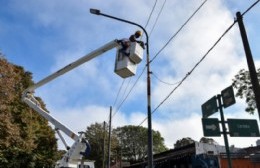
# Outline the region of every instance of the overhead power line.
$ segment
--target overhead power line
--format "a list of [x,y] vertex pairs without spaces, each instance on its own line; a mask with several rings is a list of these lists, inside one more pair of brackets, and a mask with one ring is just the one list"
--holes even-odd
[[[181,85],[191,74],[198,66],[206,57],[221,40],[229,31],[234,26],[237,21],[238,20],[234,20],[234,21],[226,30],[213,45],[204,55],[195,65],[186,75],[174,89],[168,94],[165,98],[152,112],[152,114],[167,100],[174,92],[175,91],[181,86]],[[260,0],[258,0],[248,8],[243,14],[243,15],[245,14],[255,6]],[[143,124],[147,119],[147,116],[139,125],[139,126]]]
[[193,17],[201,8],[207,1],[208,0],[205,0],[193,13],[187,20],[178,30],[166,43],[157,53],[150,61],[150,63],[154,61],[154,60],[166,47],[178,34],[184,27]]
[[166,2],[166,0],[164,0],[164,2],[157,16],[154,24],[149,34],[150,37],[154,29],[156,24],[157,24],[159,18],[162,12]]
[[117,109],[113,115],[112,114],[112,119],[114,117],[119,110],[120,108],[126,100],[132,91],[133,89],[136,85],[139,80],[144,72],[146,68],[146,66],[145,66],[140,74],[137,79],[134,83],[133,85],[126,96],[122,101],[117,108]]
[[[178,84],[158,106],[153,110],[152,114],[170,97],[173,93],[188,77],[195,69],[205,58],[209,53],[218,43],[227,32],[233,27],[236,22],[235,20],[234,22],[222,35],[216,42],[201,59],[191,70],[191,71],[186,74],[186,76],[179,82],[175,84]],[[162,48],[153,58],[150,62],[151,63],[162,51],[170,42],[173,38],[177,36],[177,35],[183,28],[191,19],[206,2],[208,0],[205,0],[193,14],[189,18],[181,27],[169,40]],[[113,115],[112,117],[117,113],[122,105],[130,94],[133,89],[137,83],[147,67],[147,64],[143,69],[143,70],[126,96],[122,102],[121,102],[116,111]],[[257,0],[254,4],[247,9],[242,15],[242,16],[248,12],[251,8],[257,4],[260,0]],[[156,0],[152,11],[147,22],[147,25],[149,21],[155,6],[157,2],[157,0]],[[145,118],[139,125],[143,124],[143,122],[148,118]],[[159,79],[158,77],[157,79]]]
[[242,13],[242,17],[244,15],[254,7],[260,0],[258,0],[250,6],[246,11]]
[[163,81],[157,76],[156,76],[154,72],[150,73],[159,81],[162,83],[169,85],[177,85],[179,83],[181,82],[171,83]]
[[[207,0],[205,0],[193,14],[189,18],[181,27],[170,39],[166,44],[154,57],[150,62],[152,62],[159,54],[169,43],[181,30],[197,12],[203,5]],[[146,65],[136,81],[135,82],[134,84],[127,95],[122,101],[119,106],[118,105],[116,112],[111,116],[114,117],[114,115],[118,112],[120,108],[126,100],[129,95],[140,78],[147,67],[147,65]],[[157,3],[157,0],[155,0],[155,2],[152,9],[146,24],[145,27],[147,26],[149,22],[153,12],[154,12],[155,7]],[[161,13],[166,2],[166,0],[165,0],[157,17],[156,21],[154,25],[154,27],[156,23],[159,17],[159,16]],[[115,103],[118,98],[118,94],[115,101]],[[121,87],[120,89],[119,93],[121,91]]]
[[144,28],[146,28],[149,23],[150,20],[153,12],[154,12],[155,7],[157,3],[157,0],[155,0],[155,2],[151,11],[149,15],[148,19]]
[[[152,62],[155,58],[155,57],[159,55],[159,54],[169,43],[181,30],[191,19],[203,5],[207,0],[205,0],[200,6],[192,15],[181,27],[174,35],[174,36],[170,38],[170,39],[166,44],[155,56],[150,62]],[[113,115],[112,114],[112,118],[114,117],[128,97],[139,80],[141,76],[142,76],[144,72],[147,67],[147,66],[146,64],[141,73],[130,90],[126,96],[117,108],[117,109]],[[157,0],[156,0],[154,4],[153,8],[149,16],[146,26],[147,26],[151,17],[155,7],[157,3]],[[158,16],[157,17],[155,24],[156,24],[156,23],[163,8],[166,2],[166,0],[165,0],[163,5],[160,11]]]
[[114,102],[113,107],[114,107],[117,102],[119,95],[122,89],[122,87],[125,81],[125,80],[124,78],[119,89],[117,93],[116,98]]
[[[236,22],[235,20],[234,23],[230,26],[229,27],[220,37],[213,45],[206,53],[195,65],[185,76],[173,90],[167,95],[164,99],[152,112],[152,114],[169,98],[181,85],[192,73],[196,68],[206,57],[220,41],[226,34],[234,25]],[[138,125],[140,125],[148,118],[146,118]]]

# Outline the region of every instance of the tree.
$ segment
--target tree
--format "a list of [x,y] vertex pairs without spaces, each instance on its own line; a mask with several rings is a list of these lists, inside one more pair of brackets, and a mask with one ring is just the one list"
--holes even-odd
[[[147,140],[147,135],[148,129],[144,127],[140,126],[136,126],[131,125],[127,126],[119,127],[114,130],[113,131],[117,138],[119,142],[119,149],[118,153],[121,153],[124,160],[132,162],[135,162],[139,160],[144,160],[147,156],[147,147],[148,149]],[[153,149],[154,153],[158,153],[167,150],[167,149],[164,144],[164,139],[161,137],[160,132],[152,130],[153,138]]]
[[[241,69],[235,76],[232,84],[235,89],[237,89],[235,96],[241,98],[245,98],[246,104],[247,102],[247,106],[244,110],[250,114],[254,114],[256,107],[255,95],[254,94],[250,77],[249,72],[244,69]],[[259,82],[260,80],[260,67],[258,70],[257,68],[257,74]]]
[[91,146],[91,152],[89,158],[89,159],[94,160],[95,160],[95,167],[102,167],[103,159],[102,161],[103,155],[103,150],[104,134],[104,130],[102,124],[96,123],[87,127],[86,133],[85,133],[88,140]]
[[[53,130],[48,124],[48,122],[21,101],[22,92],[28,87],[33,84],[31,73],[24,70],[23,67],[12,64],[7,61],[0,52],[0,115],[1,119],[0,128],[0,167],[4,166],[5,168],[12,167],[52,167],[57,160],[58,155],[57,146],[57,141]],[[36,98],[41,102],[43,109],[44,105],[40,98]]]
[[179,140],[178,139],[174,145],[174,148],[179,148],[185,146],[186,146],[195,142],[196,141],[189,137],[185,137],[187,138],[183,138]]
[[[95,160],[95,167],[98,168],[102,168],[103,163],[104,164],[106,165],[107,164],[107,160],[108,152],[107,154],[108,140],[108,136],[109,132],[108,131],[109,129],[108,124],[105,124],[105,130],[104,128],[104,124],[102,123],[96,123],[87,127],[85,134],[91,146],[91,152],[89,157],[88,158],[88,159]],[[112,134],[111,139],[111,158],[112,160],[116,160],[114,153],[116,153],[118,145],[116,137]],[[105,155],[105,160],[103,160],[103,152]],[[105,145],[105,149],[104,147]]]
[[[123,126],[112,130],[111,141],[111,163],[114,161],[124,161],[135,162],[140,160],[144,160],[147,156],[147,135],[148,129],[140,126]],[[108,138],[108,125],[106,125],[104,130],[104,125],[101,123],[95,123],[88,127],[86,131],[86,136],[91,146],[91,153],[88,159],[95,160],[95,168],[101,168],[103,161],[107,165],[107,160],[108,152],[107,154]],[[153,149],[154,153],[158,153],[167,150],[164,144],[164,140],[158,131],[153,131]],[[103,160],[103,152],[105,151],[105,160]],[[105,142],[105,149],[103,148]]]
[[202,137],[199,142],[201,143],[205,143],[210,144],[218,145],[218,144],[214,139],[205,137]]

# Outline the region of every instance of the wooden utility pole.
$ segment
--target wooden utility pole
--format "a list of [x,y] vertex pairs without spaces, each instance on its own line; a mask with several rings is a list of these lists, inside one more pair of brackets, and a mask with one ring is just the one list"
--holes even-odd
[[243,19],[241,14],[242,13],[238,12],[236,14],[239,27],[241,35],[241,36],[243,43],[246,56],[248,67],[250,75],[253,91],[255,96],[256,106],[258,111],[259,119],[260,121],[260,90],[259,81],[257,77],[256,69],[255,67],[253,58],[251,52],[247,36],[245,28],[243,23]]

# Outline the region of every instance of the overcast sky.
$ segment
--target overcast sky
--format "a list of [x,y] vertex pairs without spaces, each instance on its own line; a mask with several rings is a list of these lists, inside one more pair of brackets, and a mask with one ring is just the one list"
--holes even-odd
[[[94,0],[0,0],[0,50],[10,62],[22,66],[28,71],[33,72],[33,80],[36,82],[53,73],[90,52],[115,39],[127,38],[137,30],[136,26],[131,25],[107,18],[90,14],[88,9],[93,8],[99,9],[104,13],[135,22],[143,26],[148,22],[146,29],[149,35],[150,57],[155,58],[151,64],[151,90],[152,126],[154,130],[159,131],[164,139],[167,147],[172,148],[174,143],[180,138],[190,137],[198,142],[203,135],[201,119],[202,118],[201,105],[215,95],[219,94],[222,90],[231,85],[234,75],[242,68],[248,69],[237,23],[236,23],[218,44],[175,91],[176,84],[184,78],[233,22],[236,17],[236,12],[244,13],[256,0],[208,0],[176,36],[172,37],[204,1],[200,0],[169,1],[163,0],[154,1],[144,0],[112,0],[108,1]],[[115,48],[71,71],[36,90],[36,95],[42,98],[51,114],[65,125],[76,132],[85,130],[87,126],[109,120],[109,107],[113,105],[113,128],[126,125],[140,125],[147,115],[146,71],[141,75],[146,62],[145,58],[138,66],[136,76],[124,80],[114,73],[114,69],[116,49]],[[260,5],[258,4],[249,11],[243,17],[256,67],[260,66],[260,19]],[[225,118],[258,119],[258,114],[252,115],[245,113],[245,101],[238,98],[236,104],[224,110]],[[246,147],[255,145],[257,138],[239,138],[229,137],[229,144],[239,147]],[[219,144],[224,145],[223,136],[214,138]],[[210,117],[219,119],[219,112]],[[157,2],[149,21],[149,17],[155,3]],[[147,127],[147,120],[141,125]],[[168,96],[167,101],[162,101]],[[141,39],[146,40],[145,36]]]

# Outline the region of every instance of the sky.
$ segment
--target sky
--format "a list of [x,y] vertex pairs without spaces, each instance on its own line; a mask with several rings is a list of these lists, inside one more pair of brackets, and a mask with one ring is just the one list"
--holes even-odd
[[[178,88],[174,90],[179,82],[186,76],[234,21],[237,11],[244,13],[256,0],[208,0],[180,31],[180,28],[204,1],[200,0],[167,1],[163,0],[154,1],[142,0],[125,0],[124,2],[117,0],[104,1],[98,0],[0,0],[0,50],[8,61],[24,67],[26,71],[32,72],[35,83],[67,65],[77,60],[92,51],[115,39],[127,38],[136,31],[139,27],[101,16],[90,14],[89,9],[94,8],[99,9],[103,13],[138,23],[144,27],[149,35],[149,45],[150,59],[154,58],[150,65],[151,69],[151,93],[152,129],[160,132],[168,148],[172,148],[176,141],[185,137],[190,137],[198,142],[203,135],[201,120],[202,116],[201,105],[215,95],[220,94],[222,90],[231,85],[233,77],[242,68],[247,69],[246,59],[237,23],[230,30]],[[147,128],[147,120],[143,121],[147,116],[147,92],[146,71],[142,74],[146,61],[145,51],[143,61],[138,65],[136,75],[129,78],[123,79],[114,72],[116,48],[107,52],[37,89],[34,94],[42,98],[51,115],[75,132],[84,131],[90,124],[108,122],[111,105],[113,110],[112,128],[127,125],[141,125]],[[260,4],[258,3],[245,14],[243,18],[256,67],[260,67],[260,19]],[[233,118],[240,119],[259,119],[258,114],[250,115],[244,111],[246,105],[243,99],[236,98],[236,104],[224,109],[225,119]],[[256,146],[257,137],[228,137],[229,145],[240,147]],[[223,135],[219,137],[213,137],[220,145],[224,145]],[[220,118],[219,112],[214,114],[209,118]],[[60,141],[58,147],[63,148]],[[144,35],[141,40],[147,40]],[[71,143],[72,141],[66,138]]]

